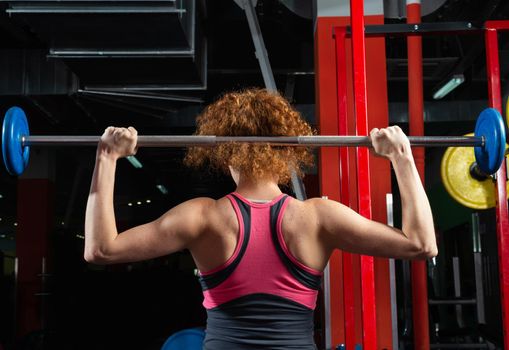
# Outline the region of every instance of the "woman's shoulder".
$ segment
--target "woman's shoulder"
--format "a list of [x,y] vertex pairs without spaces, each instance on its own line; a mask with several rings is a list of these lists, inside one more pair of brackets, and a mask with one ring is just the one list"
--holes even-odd
[[287,222],[293,222],[297,227],[303,225],[307,227],[314,224],[316,220],[318,202],[323,199],[317,198],[312,198],[304,200],[300,200],[293,197],[291,197],[288,201],[287,207],[285,215]]
[[343,208],[343,205],[335,201],[319,197],[315,197],[304,200],[299,200],[292,198],[288,204],[287,212],[287,216],[296,223],[300,223],[309,227],[310,225],[318,227],[319,223],[323,221],[324,217],[330,216],[332,211],[337,215],[344,214],[344,210],[338,210],[337,206]]
[[317,197],[309,198],[304,200],[300,200],[293,197],[291,197],[289,204],[298,209],[308,211],[315,209],[324,203],[324,202],[328,200],[323,198]]

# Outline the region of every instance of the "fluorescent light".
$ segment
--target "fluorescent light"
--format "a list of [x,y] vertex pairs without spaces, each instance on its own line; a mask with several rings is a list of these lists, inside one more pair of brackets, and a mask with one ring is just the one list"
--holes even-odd
[[152,200],[148,199],[147,198],[146,203],[151,203],[151,201]]
[[132,206],[133,205],[130,201],[128,204],[128,206]]
[[137,204],[140,205],[143,203],[140,201],[138,201]]
[[4,198],[3,197],[2,193],[1,195],[0,193],[0,199]]
[[159,184],[160,185],[156,185],[157,189],[163,194],[165,195],[169,193],[168,192],[167,188],[163,185]]
[[133,166],[134,167],[138,169],[143,167],[142,163],[134,156],[127,156],[126,158]]
[[18,223],[16,222],[15,221],[14,226],[18,226]]
[[444,97],[460,85],[465,81],[464,75],[462,74],[456,74],[458,75],[453,75],[451,79],[435,92],[433,96],[433,99],[440,99]]

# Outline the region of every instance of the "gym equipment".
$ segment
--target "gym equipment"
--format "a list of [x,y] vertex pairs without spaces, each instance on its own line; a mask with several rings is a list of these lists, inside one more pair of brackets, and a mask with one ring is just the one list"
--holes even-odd
[[25,114],[21,108],[13,107],[7,111],[3,122],[2,135],[2,153],[6,169],[11,174],[20,175],[24,170],[28,164],[30,147],[23,147],[19,144],[22,136],[29,135],[28,123]]
[[[465,206],[474,209],[487,209],[495,206],[495,187],[493,184],[493,179],[485,174],[481,174],[476,166],[476,157],[472,148],[466,148],[450,147],[445,151],[441,164],[441,175],[443,183],[447,191],[456,201]],[[509,194],[509,183],[508,181],[507,189]],[[467,134],[468,137],[473,134]]]
[[475,157],[477,164],[482,171],[487,174],[492,174],[496,172],[502,163],[505,156],[506,141],[505,126],[502,118],[497,109],[489,108],[482,111],[477,120],[474,133],[477,136],[483,136],[486,141],[484,147],[478,147],[474,148]]
[[[409,137],[411,146],[438,147],[450,146],[463,147],[476,147],[476,162],[481,172],[488,174],[494,174],[500,166],[504,157],[504,147],[506,138],[505,129],[500,113],[496,109],[488,108],[481,113],[477,122],[475,136],[461,136]],[[4,162],[8,172],[13,175],[21,175],[28,163],[30,146],[96,146],[101,136],[30,136],[26,116],[22,109],[18,107],[11,107],[7,112],[3,122],[2,135],[2,150]],[[246,143],[258,143],[282,146],[326,147],[335,146],[371,146],[370,138],[366,136],[281,136],[275,137],[243,136],[239,137],[223,136],[167,136],[156,135],[152,136],[138,136],[138,147],[185,147],[194,146],[211,147],[221,144],[237,142]]]
[[170,336],[162,346],[161,350],[201,350],[203,346],[203,341],[205,337],[205,333],[203,329],[199,328],[192,328],[179,331]]

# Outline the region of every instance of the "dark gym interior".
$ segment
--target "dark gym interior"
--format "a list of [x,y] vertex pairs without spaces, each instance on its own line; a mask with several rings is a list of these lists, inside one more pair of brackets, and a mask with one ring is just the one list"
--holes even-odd
[[[265,86],[245,12],[234,0],[141,0],[25,1],[0,1],[0,107],[3,115],[10,106],[19,106],[26,112],[32,135],[100,135],[107,126],[133,126],[143,135],[191,135],[195,130],[195,119],[204,107],[228,91]],[[0,349],[160,349],[167,338],[181,329],[205,327],[206,317],[194,262],[187,251],[139,263],[100,266],[88,263],[83,258],[85,210],[96,150],[92,147],[32,148],[30,165],[25,174],[17,178],[2,170],[0,180]],[[444,148],[426,149],[426,189],[432,206],[439,243],[439,256],[427,261],[430,344],[448,344],[448,348],[503,349],[503,337],[499,287],[495,208],[476,210],[457,203],[447,192],[439,175]],[[466,35],[423,35],[423,80],[425,135],[462,135],[473,131],[477,116],[488,104],[486,58],[484,36],[477,33]],[[136,155],[140,168],[124,158],[118,163],[114,199],[118,230],[152,221],[182,201],[202,196],[219,198],[235,189],[231,178],[205,169],[189,169],[182,164],[186,148],[141,148]],[[278,90],[294,105],[317,130],[315,77],[316,57],[315,29],[321,0],[258,0],[255,9]],[[423,23],[463,22],[479,27],[489,20],[509,19],[509,2],[498,0],[430,0],[422,18]],[[408,131],[407,45],[405,36],[389,35],[385,38],[389,123]],[[412,308],[408,261],[396,261],[398,342],[393,349],[413,349]],[[502,98],[505,102],[509,93],[509,32],[500,32],[499,41]],[[19,280],[17,270],[40,244],[48,256],[27,263],[38,270],[32,281]],[[385,24],[406,23],[406,17],[396,10],[404,1],[384,0]],[[326,349],[323,299],[316,310],[315,338],[318,349]],[[308,171],[304,180],[307,198],[321,196],[316,166]],[[464,82],[441,100],[433,99],[433,93],[453,76],[461,76]],[[398,189],[393,177],[395,226],[401,223]],[[37,306],[20,304],[26,293],[37,293]],[[22,309],[35,307],[38,327],[34,327]],[[21,225],[45,232],[18,236]],[[464,299],[463,305],[436,301]],[[43,173],[45,180],[42,185],[35,180]],[[282,190],[292,195],[291,186]]]

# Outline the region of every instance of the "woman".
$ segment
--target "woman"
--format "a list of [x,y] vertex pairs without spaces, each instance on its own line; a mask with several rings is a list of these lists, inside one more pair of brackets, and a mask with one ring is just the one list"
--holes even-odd
[[[313,338],[313,313],[323,270],[334,249],[375,256],[410,259],[428,258],[437,255],[437,250],[431,210],[416,169],[407,137],[397,126],[383,129],[373,129],[370,134],[375,154],[390,159],[397,178],[402,200],[403,221],[401,230],[365,218],[337,202],[318,198],[300,201],[283,194],[278,185],[288,183],[292,170],[300,175],[302,167],[311,164],[312,157],[306,148],[240,144],[221,145],[214,148],[193,148],[186,157],[187,164],[208,166],[230,172],[237,185],[235,192],[220,199],[196,198],[173,208],[156,220],[118,234],[113,209],[113,194],[116,160],[135,153],[137,133],[134,128],[107,128],[98,146],[96,163],[86,212],[84,257],[87,261],[103,264],[144,260],[189,248],[199,271],[208,317],[204,349],[248,349],[253,348],[288,349],[315,349]],[[313,134],[311,128],[283,97],[260,88],[227,94],[206,108],[197,121],[197,134],[205,135],[258,136],[288,136]]]

